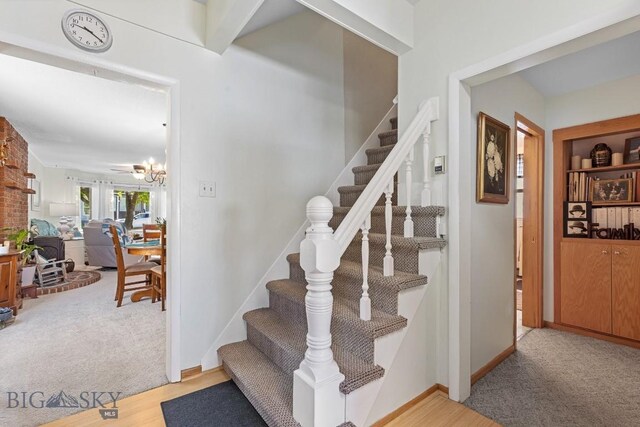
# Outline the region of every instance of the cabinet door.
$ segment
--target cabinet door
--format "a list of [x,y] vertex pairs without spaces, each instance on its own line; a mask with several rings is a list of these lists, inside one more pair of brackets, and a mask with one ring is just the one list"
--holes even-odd
[[605,333],[612,333],[611,318],[611,259],[611,245],[562,241],[561,249],[561,322],[567,324]]
[[0,306],[8,306],[9,302],[12,293],[10,287],[13,286],[15,287],[15,283],[11,283],[11,262],[0,262]]
[[612,320],[613,334],[619,336],[631,339],[640,340],[640,272],[638,269],[640,258],[640,247],[624,246],[619,247],[613,246],[612,265]]

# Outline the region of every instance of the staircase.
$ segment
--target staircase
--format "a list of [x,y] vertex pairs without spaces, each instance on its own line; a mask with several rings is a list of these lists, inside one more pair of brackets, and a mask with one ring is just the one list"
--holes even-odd
[[[332,278],[333,306],[331,318],[332,352],[344,379],[339,386],[340,392],[346,395],[384,376],[385,370],[375,363],[375,340],[406,327],[408,320],[398,315],[398,296],[403,290],[426,285],[427,277],[419,274],[418,258],[420,250],[444,247],[445,241],[436,236],[438,217],[444,214],[444,208],[432,206],[411,208],[415,237],[404,238],[406,207],[397,206],[397,173],[393,180],[393,194],[391,201],[390,241],[394,251],[395,264],[393,275],[385,275],[382,268],[387,248],[387,222],[385,218],[385,193],[377,202],[370,215],[370,230],[364,230],[368,238],[369,265],[367,270],[363,268],[362,243],[363,231],[357,233],[342,256]],[[268,282],[269,306],[244,313],[247,330],[247,340],[223,346],[217,351],[224,368],[269,426],[300,426],[293,416],[293,395],[294,371],[299,368],[307,349],[307,316],[305,304],[306,286],[305,272],[300,265],[300,253],[288,255],[289,277]],[[333,207],[333,216],[329,224],[334,230],[338,228],[398,141],[397,119],[391,119],[391,130],[379,134],[380,146],[366,151],[367,164],[353,168],[354,185],[339,187],[340,207]],[[363,274],[368,274],[369,295],[371,302],[371,320],[361,320],[360,301],[363,294]]]

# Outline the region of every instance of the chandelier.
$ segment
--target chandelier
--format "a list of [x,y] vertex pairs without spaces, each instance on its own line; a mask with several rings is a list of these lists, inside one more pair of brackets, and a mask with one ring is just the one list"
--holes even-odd
[[159,163],[154,162],[153,158],[151,158],[147,161],[144,161],[142,164],[133,166],[134,171],[132,176],[137,179],[143,180],[148,183],[158,182],[161,186],[164,182],[166,177],[166,173],[165,166]]

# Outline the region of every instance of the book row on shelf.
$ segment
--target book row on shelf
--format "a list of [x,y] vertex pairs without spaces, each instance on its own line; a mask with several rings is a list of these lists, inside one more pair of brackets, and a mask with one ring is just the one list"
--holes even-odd
[[[592,192],[592,188],[594,181],[601,181],[600,177],[588,175],[586,172],[570,172],[568,175],[568,201],[583,201],[606,202],[602,200],[594,200]],[[618,201],[625,202],[640,202],[640,185],[637,185],[638,171],[633,171],[620,176],[619,180],[630,180],[631,184],[629,189],[624,185],[620,186],[622,192],[616,196],[607,191],[605,198],[606,200],[614,202]],[[608,182],[616,180],[601,180]],[[597,190],[595,195],[599,196]],[[626,195],[627,190],[630,194]]]
[[591,219],[593,225],[601,229],[607,228],[614,229],[623,229],[626,225],[634,224],[634,227],[640,227],[640,207],[593,207]]

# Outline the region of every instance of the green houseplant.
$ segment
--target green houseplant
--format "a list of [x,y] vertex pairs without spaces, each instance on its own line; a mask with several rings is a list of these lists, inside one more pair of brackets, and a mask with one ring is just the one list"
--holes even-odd
[[20,265],[22,272],[22,284],[23,286],[32,284],[36,271],[35,252],[41,248],[34,244],[29,242],[30,232],[26,229],[5,229],[3,231],[9,231],[7,238],[15,244],[16,248],[21,254]]

